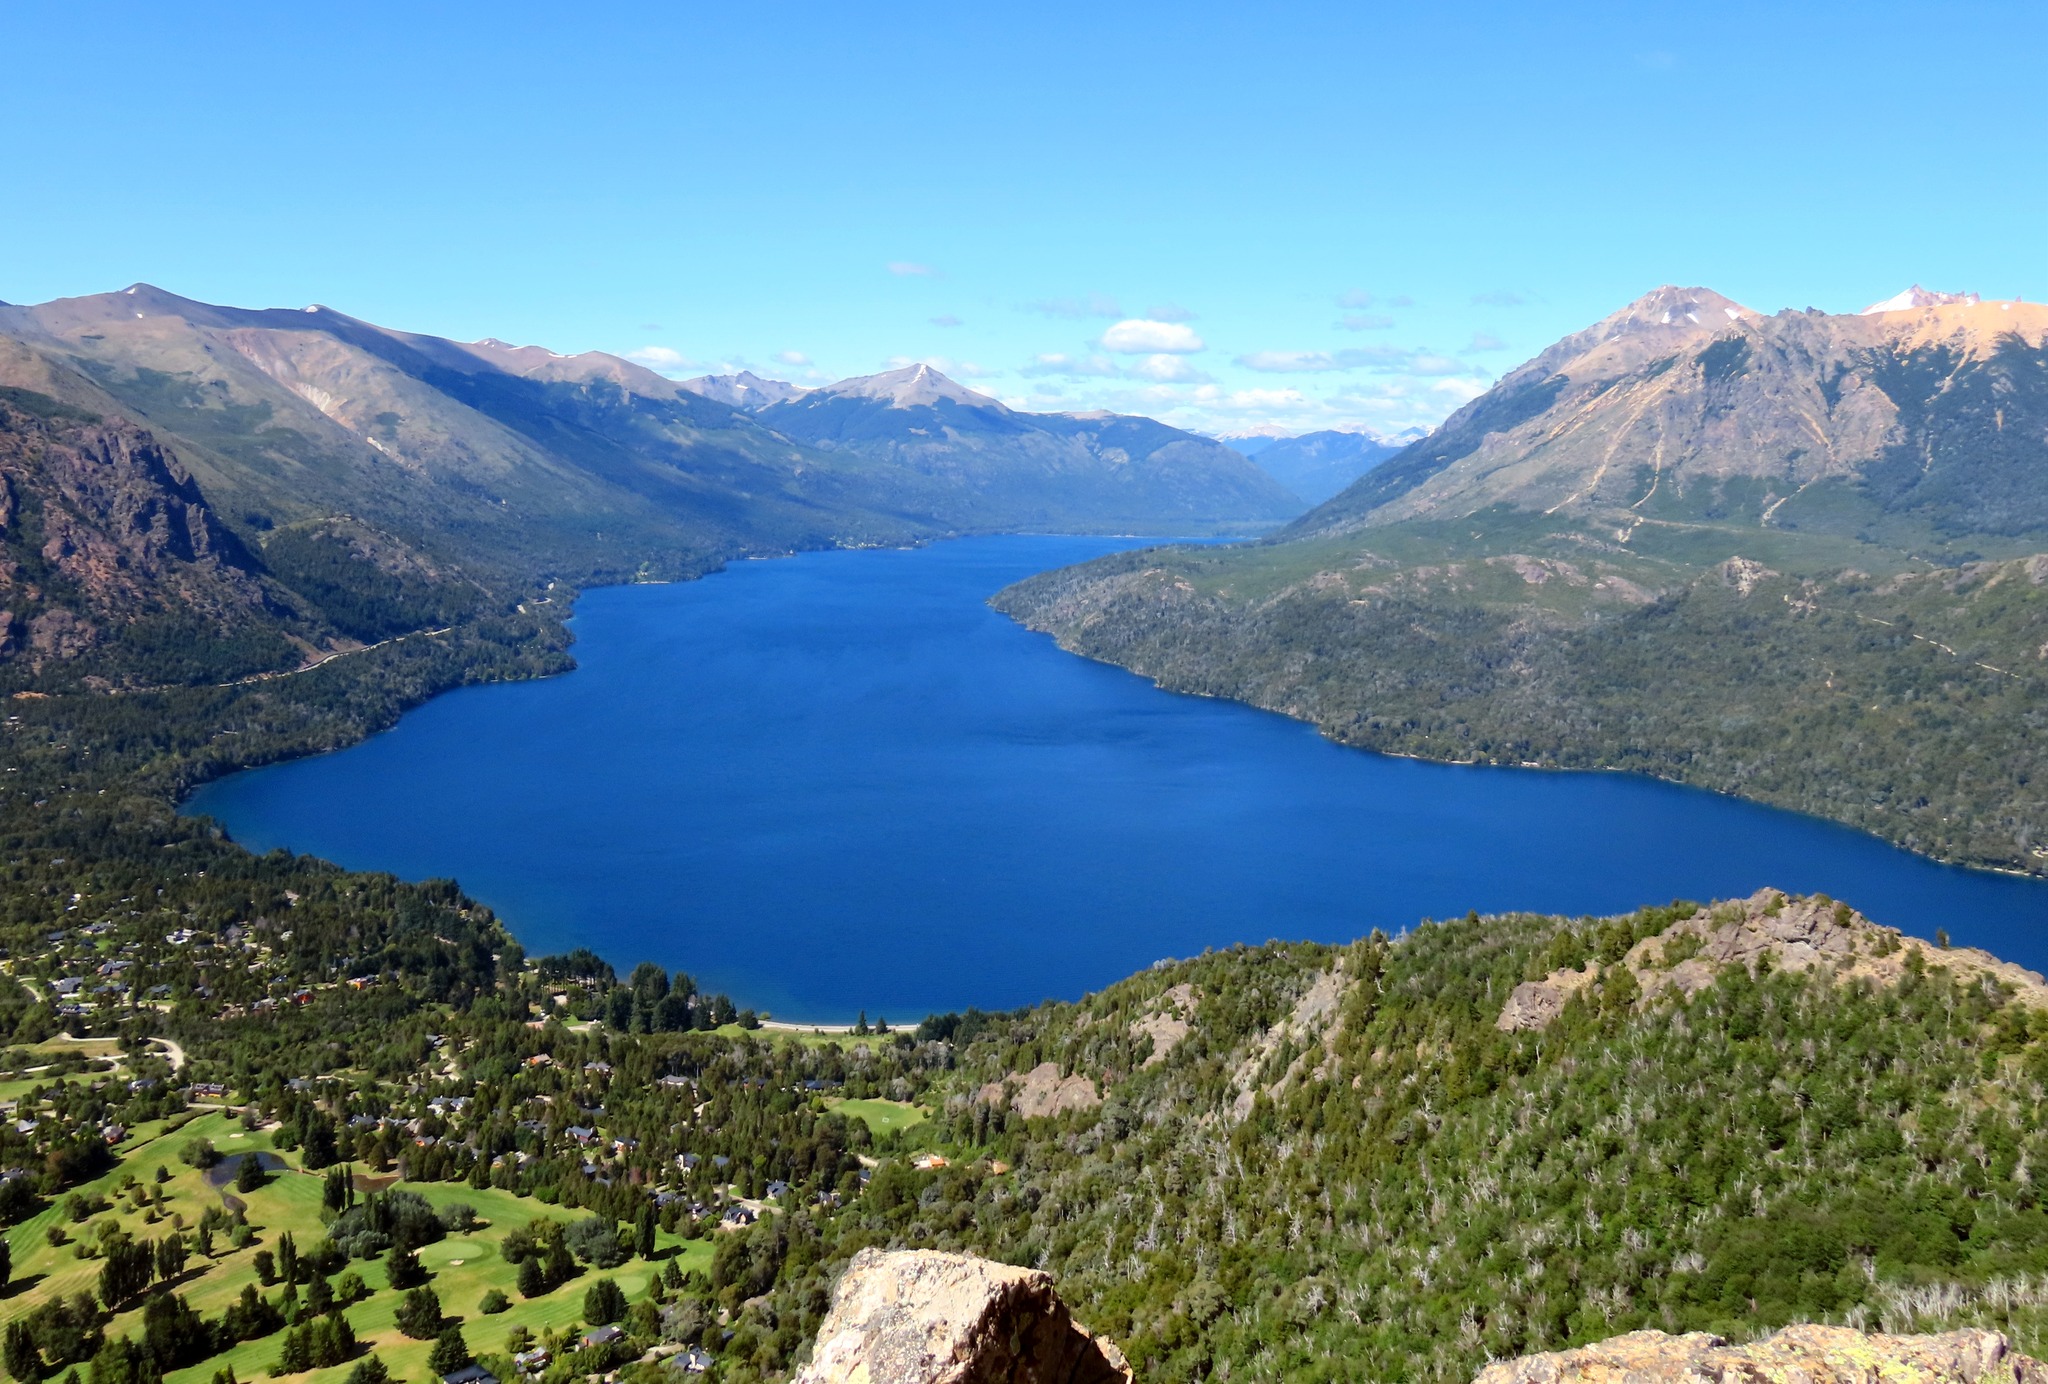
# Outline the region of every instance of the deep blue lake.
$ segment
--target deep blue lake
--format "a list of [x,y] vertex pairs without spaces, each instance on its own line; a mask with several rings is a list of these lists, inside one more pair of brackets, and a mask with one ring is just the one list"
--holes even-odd
[[409,878],[452,877],[496,910],[534,955],[587,944],[621,969],[651,958],[784,1019],[917,1018],[935,1010],[1075,997],[1165,957],[1266,938],[1341,940],[1470,910],[1609,914],[1652,902],[1745,895],[1764,885],[1846,898],[1876,919],[1928,937],[1937,929],[2038,969],[2048,965],[2048,884],[1943,867],[1832,824],[1640,778],[1426,764],[1339,748],[1303,725],[1242,706],[1169,694],[1126,672],[1068,655],[985,607],[989,594],[1027,575],[1132,545],[1115,539],[1026,536],[955,541],[913,551],[832,552],[744,564],[695,583],[596,590],[582,596],[574,624],[579,670],[549,681],[458,690],[409,713],[394,729],[347,751],[239,774],[201,789],[189,803],[256,851],[279,846]]

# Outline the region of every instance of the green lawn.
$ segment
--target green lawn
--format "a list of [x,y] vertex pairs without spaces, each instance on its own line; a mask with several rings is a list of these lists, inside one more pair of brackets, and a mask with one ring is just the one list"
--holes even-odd
[[[17,1275],[4,1311],[8,1317],[55,1292],[94,1291],[101,1260],[76,1258],[75,1246],[110,1216],[137,1238],[162,1238],[178,1222],[190,1226],[220,1195],[176,1156],[188,1139],[206,1136],[223,1154],[273,1150],[268,1133],[244,1131],[233,1116],[206,1112],[168,1133],[160,1125],[137,1131],[116,1170],[75,1190],[110,1196],[128,1174],[152,1189],[159,1164],[170,1173],[162,1214],[153,1224],[124,1197],[116,1201],[114,1210],[82,1226],[68,1223],[60,1200],[6,1233]],[[645,1293],[650,1273],[666,1265],[635,1260],[605,1276],[590,1270],[531,1302],[517,1295],[515,1270],[497,1251],[506,1231],[540,1215],[567,1220],[582,1214],[498,1190],[445,1183],[403,1183],[439,1208],[459,1201],[471,1205],[484,1223],[477,1230],[424,1247],[419,1254],[448,1317],[459,1320],[473,1351],[501,1353],[508,1332],[517,1325],[538,1333],[578,1323],[585,1288],[597,1276],[613,1277],[634,1301]],[[212,1260],[195,1256],[179,1291],[206,1316],[217,1316],[250,1282],[266,1293],[254,1270],[254,1254],[288,1231],[302,1247],[321,1239],[323,1176],[299,1171],[296,1154],[284,1154],[288,1169],[271,1175],[264,1187],[242,1195],[256,1236],[240,1251],[218,1238]],[[424,1380],[431,1342],[406,1339],[392,1324],[400,1294],[389,1289],[381,1260],[351,1263],[373,1292],[345,1313],[365,1346],[376,1351],[398,1379]],[[206,1384],[222,1366],[232,1366],[238,1380],[264,1379],[279,1350],[281,1337],[275,1333],[168,1376],[166,1384]],[[712,1245],[662,1233],[658,1253],[679,1256],[684,1272],[709,1269]],[[483,1296],[495,1287],[513,1301],[510,1310],[490,1318],[477,1311]],[[134,1308],[115,1317],[109,1334],[140,1335],[140,1310]],[[341,1384],[351,1365],[309,1373],[321,1384]],[[72,1243],[51,1247],[45,1235],[51,1225],[63,1225]]]
[[891,1134],[913,1127],[928,1120],[928,1111],[914,1104],[877,1099],[854,1099],[829,1097],[824,1101],[827,1108],[863,1121],[874,1135]]

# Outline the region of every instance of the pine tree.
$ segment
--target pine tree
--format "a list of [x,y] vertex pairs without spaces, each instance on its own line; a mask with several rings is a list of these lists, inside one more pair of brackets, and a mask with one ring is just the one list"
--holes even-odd
[[442,1314],[440,1300],[431,1288],[417,1287],[408,1292],[401,1302],[395,1314],[395,1323],[404,1334],[415,1339],[426,1340],[435,1338],[442,1329]]
[[168,1283],[182,1274],[186,1266],[187,1252],[182,1240],[173,1234],[156,1243],[154,1250],[156,1265],[156,1277],[158,1281]]
[[271,1370],[272,1377],[301,1373],[313,1367],[304,1328],[293,1328],[284,1334],[279,1357]]
[[652,1205],[643,1205],[636,1220],[635,1245],[636,1253],[644,1259],[651,1259],[655,1253],[657,1241],[655,1214]]
[[470,1363],[471,1354],[459,1326],[450,1326],[438,1336],[428,1358],[428,1367],[433,1374],[444,1377],[454,1373]]
[[613,1279],[605,1278],[593,1282],[586,1291],[583,1301],[583,1319],[594,1326],[618,1322],[626,1313],[629,1307],[626,1296]]
[[425,1282],[427,1275],[419,1260],[415,1250],[395,1244],[388,1253],[386,1259],[387,1279],[393,1288],[401,1289],[415,1287]]
[[549,1246],[544,1267],[548,1283],[552,1287],[565,1282],[575,1274],[575,1268],[573,1256],[561,1238],[555,1238]]
[[42,1378],[43,1363],[32,1333],[26,1324],[18,1318],[6,1325],[4,1337],[0,1337],[0,1358],[10,1375],[21,1384],[34,1384]]
[[531,1299],[545,1294],[549,1289],[545,1271],[538,1258],[530,1257],[521,1261],[518,1272],[517,1288],[522,1297]]

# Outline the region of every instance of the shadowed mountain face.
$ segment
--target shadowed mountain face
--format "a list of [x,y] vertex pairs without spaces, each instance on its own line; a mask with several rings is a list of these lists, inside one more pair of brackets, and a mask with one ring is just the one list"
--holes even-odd
[[1646,522],[1726,521],[1786,529],[1812,529],[1914,544],[1971,533],[2012,536],[2048,532],[2048,309],[2034,304],[1971,301],[1967,295],[1921,295],[1931,301],[1850,316],[1787,312],[1765,318],[1708,290],[1663,288],[1540,354],[1351,489],[1296,523],[1301,535],[1416,519],[1456,519],[1496,506],[1586,520],[1623,541]]
[[294,655],[282,631],[289,611],[257,561],[211,511],[189,473],[145,431],[66,406],[30,390],[0,389],[0,666],[30,677],[61,663],[106,683],[102,669],[124,660],[155,681],[247,672]]

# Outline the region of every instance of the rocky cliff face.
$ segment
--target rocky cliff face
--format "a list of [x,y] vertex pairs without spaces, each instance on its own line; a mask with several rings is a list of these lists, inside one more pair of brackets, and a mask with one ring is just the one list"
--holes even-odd
[[269,596],[249,554],[217,518],[188,471],[150,433],[125,422],[100,420],[18,390],[0,403],[0,659],[18,660],[33,669],[78,656],[102,644],[110,632],[151,614],[195,616],[221,629],[264,618]]
[[1800,1325],[1746,1346],[1730,1346],[1723,1338],[1699,1332],[1678,1336],[1643,1330],[1579,1349],[1536,1355],[1490,1365],[1477,1376],[1476,1384],[1993,1384],[2048,1384],[2048,1366],[2013,1350],[2006,1337],[1991,1331],[1964,1330],[1934,1335],[1896,1336],[1872,1335],[1846,1328]]
[[1120,1351],[1075,1324],[1047,1274],[966,1256],[925,1251],[888,1252],[867,1248],[856,1256],[834,1291],[831,1309],[819,1332],[812,1361],[796,1375],[797,1384],[1130,1384],[1132,1374]]

